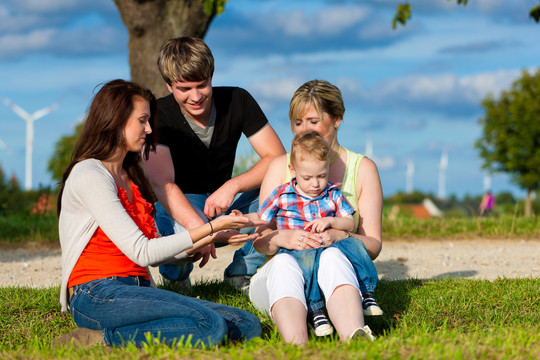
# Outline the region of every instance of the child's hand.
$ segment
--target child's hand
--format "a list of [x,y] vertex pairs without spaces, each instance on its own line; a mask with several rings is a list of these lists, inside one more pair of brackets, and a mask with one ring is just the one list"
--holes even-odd
[[260,219],[256,213],[252,213],[244,215],[238,210],[232,210],[230,214],[226,215],[220,216],[212,220],[213,228],[216,232],[220,230],[231,229],[237,229],[245,227],[253,227],[267,224],[267,222]]
[[324,231],[326,229],[330,227],[330,223],[332,218],[328,217],[322,217],[324,218],[319,218],[309,222],[304,226],[304,229],[313,233],[320,233]]

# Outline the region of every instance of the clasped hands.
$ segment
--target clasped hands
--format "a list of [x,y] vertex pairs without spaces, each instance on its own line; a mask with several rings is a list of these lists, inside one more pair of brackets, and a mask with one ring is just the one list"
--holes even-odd
[[329,229],[329,224],[326,218],[320,218],[306,223],[303,230],[293,230],[294,234],[289,238],[289,250],[301,250],[313,248],[326,247],[335,241],[331,234],[331,229]]
[[245,234],[240,233],[237,229],[247,227],[255,227],[261,225],[267,224],[267,222],[259,219],[256,214],[243,214],[238,210],[232,210],[230,214],[221,216],[211,220],[215,229],[221,229],[213,235],[212,243],[196,252],[190,259],[190,261],[195,262],[202,259],[199,265],[202,268],[209,261],[210,256],[215,259],[217,258],[214,242],[225,243],[231,245],[240,245],[250,240],[256,239],[259,233]]

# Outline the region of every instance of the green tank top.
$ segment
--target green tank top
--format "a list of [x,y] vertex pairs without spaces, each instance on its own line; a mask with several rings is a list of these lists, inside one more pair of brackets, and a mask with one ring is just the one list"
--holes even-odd
[[[355,227],[358,228],[359,222],[357,186],[356,188],[358,169],[361,161],[364,156],[353,152],[345,148],[343,148],[347,153],[347,162],[342,183],[341,190],[344,196],[353,208],[354,208],[355,212],[353,216],[355,221]],[[287,153],[286,182],[291,181],[291,174],[288,166],[290,162],[290,153]]]

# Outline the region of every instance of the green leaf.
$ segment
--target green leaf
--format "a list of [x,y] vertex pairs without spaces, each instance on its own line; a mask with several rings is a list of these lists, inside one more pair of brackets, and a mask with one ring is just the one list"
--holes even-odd
[[539,5],[535,7],[533,7],[530,11],[530,17],[534,18],[534,20],[538,23],[540,20],[540,5]]
[[406,3],[408,4],[398,4],[397,8],[396,13],[394,16],[392,24],[393,29],[396,29],[398,21],[401,25],[405,25],[407,21],[411,18],[411,8],[410,4]]

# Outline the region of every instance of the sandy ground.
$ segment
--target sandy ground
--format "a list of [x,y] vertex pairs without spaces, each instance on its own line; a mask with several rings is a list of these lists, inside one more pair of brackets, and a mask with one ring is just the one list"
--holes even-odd
[[[501,277],[515,278],[520,277],[540,278],[540,240],[483,240],[386,241],[381,254],[374,262],[380,277],[390,279],[460,277],[475,279],[487,279],[491,280]],[[14,248],[6,247],[0,248],[0,286],[18,286],[49,287],[60,284],[61,268],[60,249],[55,247],[43,247],[28,243],[24,248]],[[217,249],[218,259],[212,259],[203,269],[196,265],[192,276],[192,282],[204,279],[221,279],[225,268],[231,261],[235,248],[229,246]],[[161,280],[156,268],[150,268],[157,282]]]

